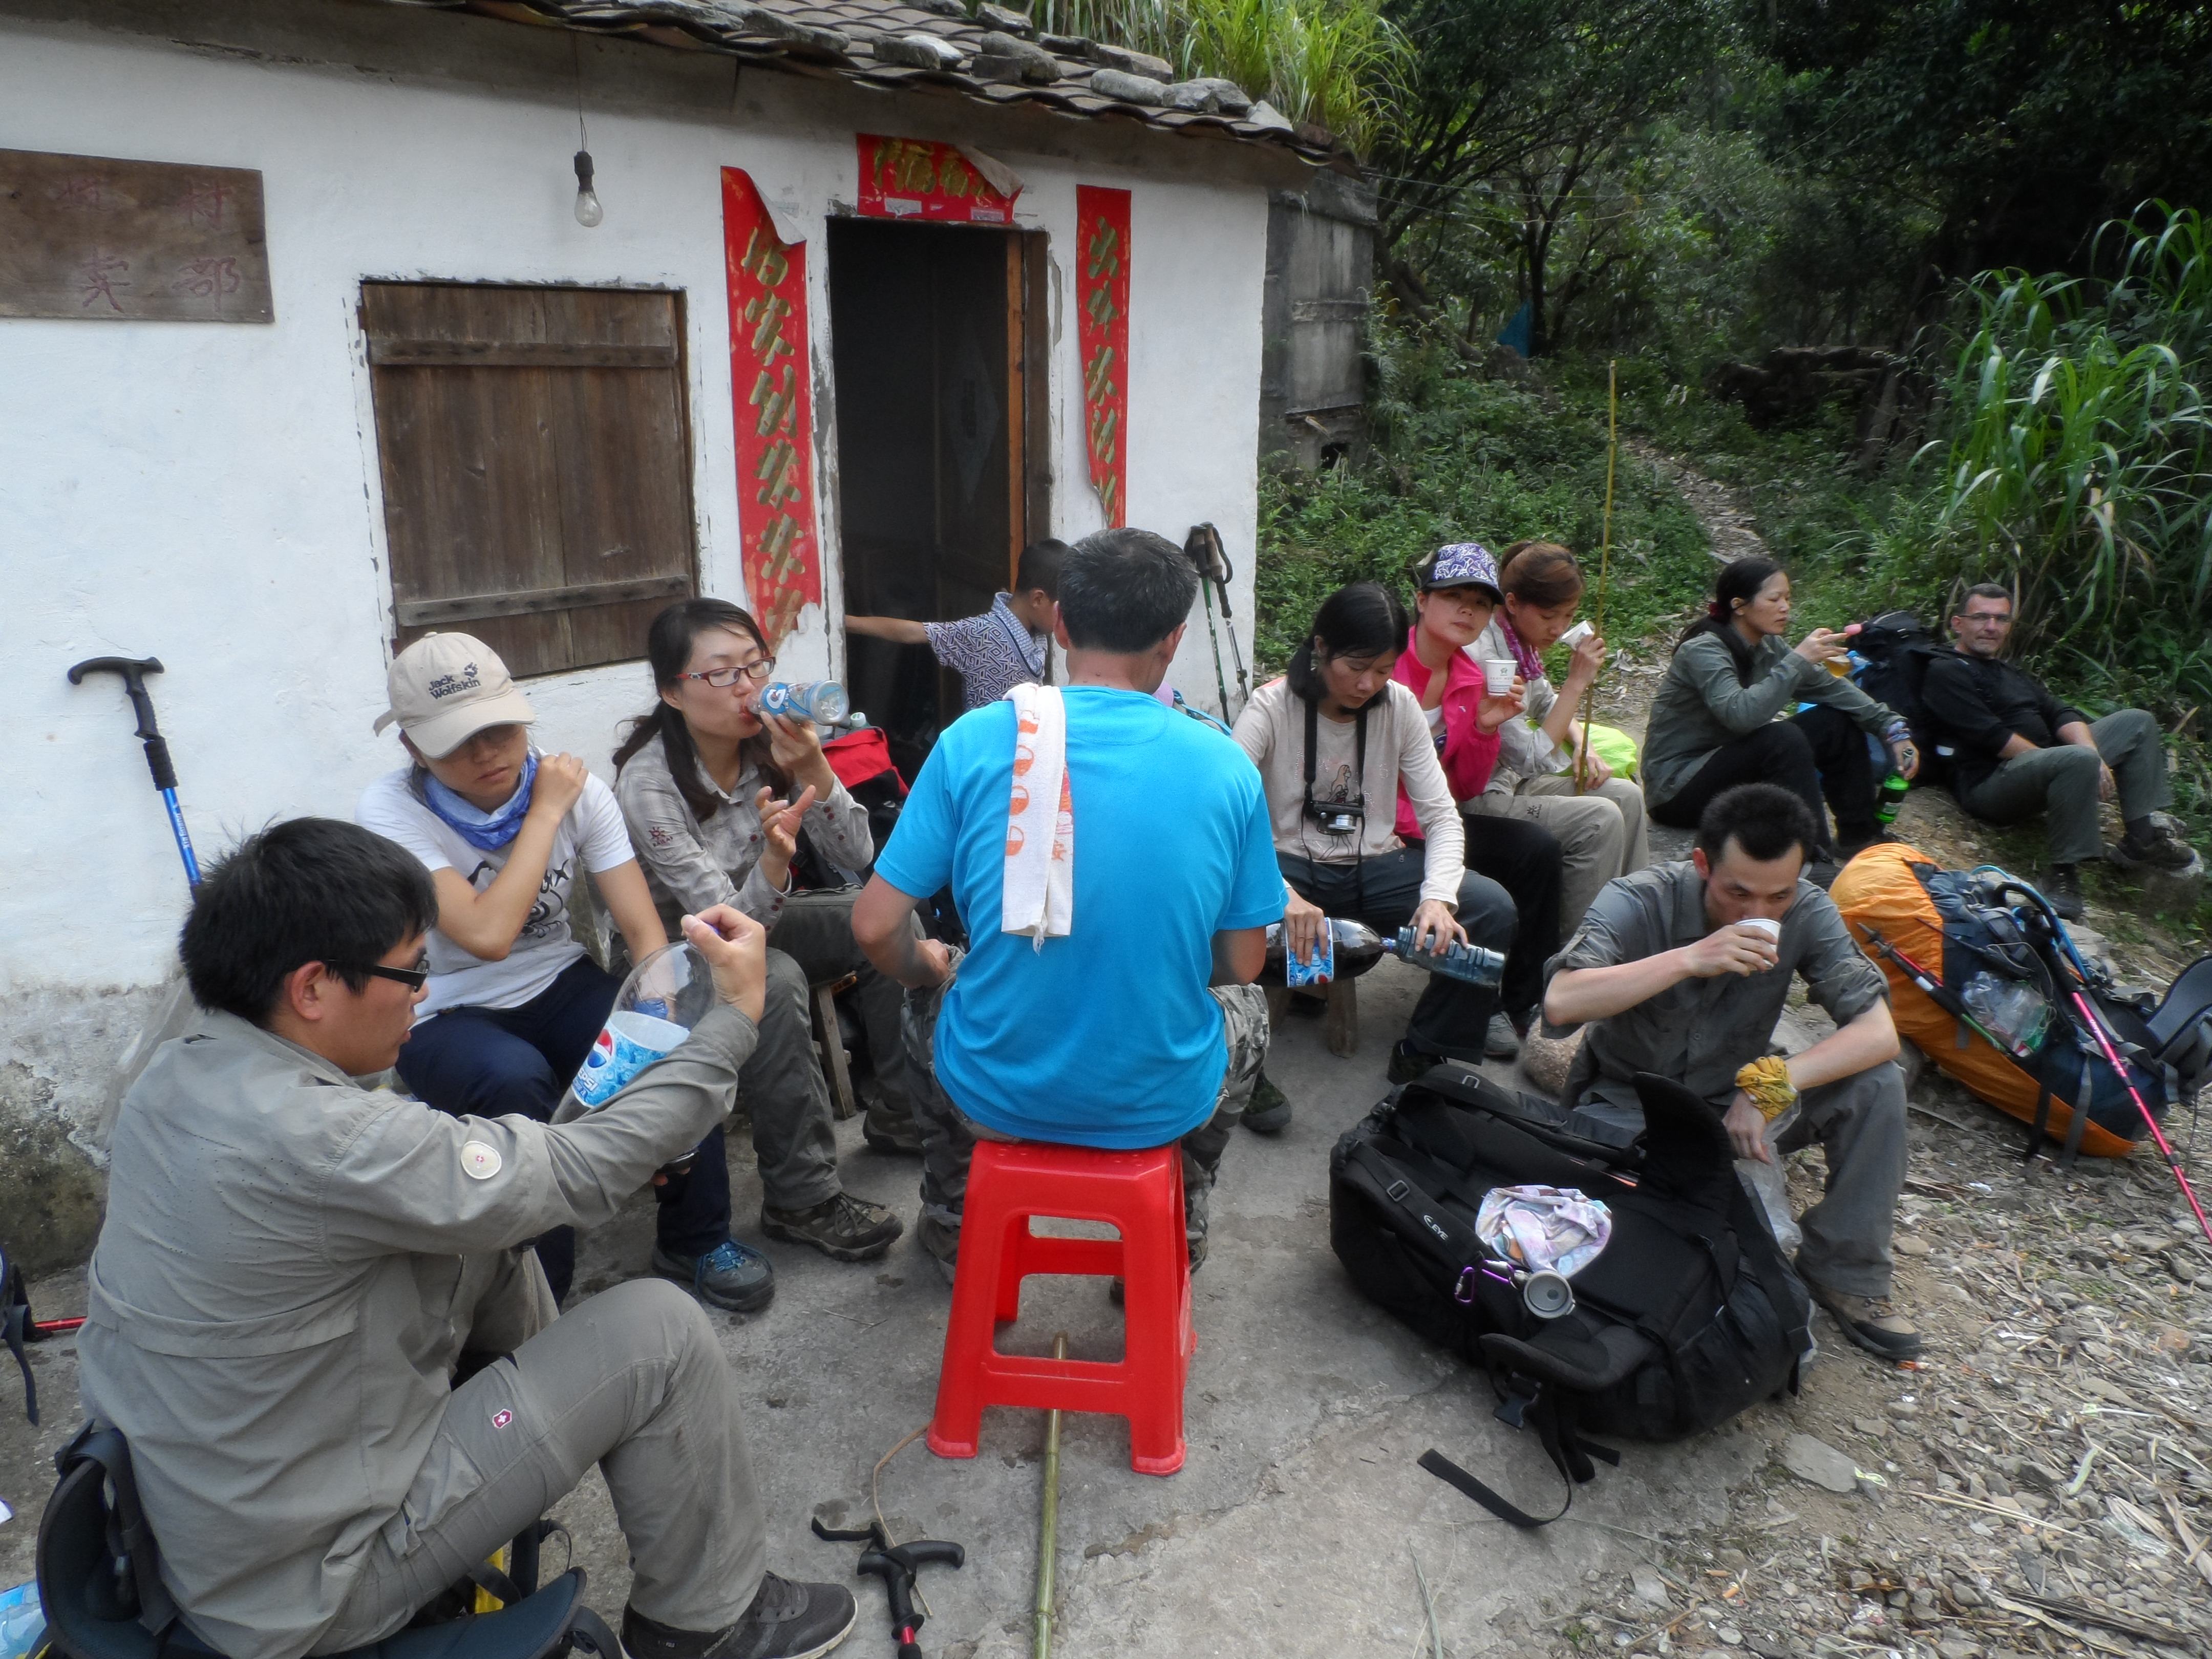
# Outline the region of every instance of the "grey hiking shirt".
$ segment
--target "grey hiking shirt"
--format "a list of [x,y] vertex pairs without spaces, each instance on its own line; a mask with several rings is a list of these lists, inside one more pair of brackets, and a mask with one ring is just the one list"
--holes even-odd
[[[726,902],[769,928],[775,927],[790,892],[770,884],[757,867],[764,848],[760,816],[752,804],[757,792],[769,782],[750,761],[727,793],[702,775],[700,783],[720,805],[703,823],[684,799],[672,776],[661,738],[655,735],[618,772],[614,791],[664,927],[673,939],[680,917]],[[850,872],[866,871],[876,858],[867,814],[839,781],[826,799],[817,799],[803,819],[803,831],[828,861]]]
[[1869,734],[1879,736],[1899,717],[1855,684],[1797,653],[1778,635],[1765,636],[1752,652],[1749,684],[1739,681],[1735,660],[1723,640],[1710,631],[1695,635],[1675,652],[1650,707],[1642,764],[1647,800],[1662,805],[1683,788],[1716,750],[1792,710],[1801,702],[1818,702],[1838,709]]
[[[1638,1108],[1632,1078],[1644,1070],[1677,1080],[1723,1111],[1732,1101],[1740,1068],[1766,1053],[1795,974],[1804,976],[1811,997],[1841,1026],[1886,997],[1886,981],[1854,943],[1832,900],[1812,883],[1801,879],[1795,901],[1782,920],[1778,965],[1759,975],[1686,978],[1634,1007],[1587,1026],[1561,1099],[1569,1109],[1595,1096],[1617,1107]],[[1560,972],[1620,965],[1690,945],[1716,930],[1705,906],[1704,883],[1693,864],[1686,861],[1651,866],[1610,882],[1594,902],[1574,935],[1545,968],[1546,982]]]
[[[1484,794],[1510,798],[1524,781],[1565,771],[1571,758],[1566,750],[1554,744],[1540,728],[1557,704],[1558,693],[1546,675],[1524,676],[1524,712],[1499,728],[1500,751]],[[1522,672],[1505,634],[1506,625],[1502,608],[1486,628],[1466,650],[1476,661],[1499,660],[1515,663],[1516,674]]]
[[[109,1208],[92,1263],[79,1366],[85,1411],[120,1428],[129,1441],[143,1507],[161,1552],[163,1578],[192,1632],[230,1659],[294,1659],[310,1651],[340,1609],[376,1534],[404,1553],[411,1522],[404,1504],[449,1404],[451,1370],[464,1350],[508,1352],[556,1316],[528,1241],[556,1225],[595,1226],[726,1116],[757,1031],[738,1010],[718,1006],[681,1046],[600,1110],[558,1127],[520,1117],[450,1116],[388,1091],[363,1089],[325,1060],[232,1015],[208,1014],[192,1034],[164,1045],[125,1098],[112,1136]],[[448,1483],[477,1478],[462,1459],[441,1471]]]

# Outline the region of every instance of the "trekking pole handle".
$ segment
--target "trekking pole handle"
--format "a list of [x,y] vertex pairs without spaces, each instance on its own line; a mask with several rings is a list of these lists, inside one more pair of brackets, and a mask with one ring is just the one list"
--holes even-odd
[[142,739],[156,790],[167,791],[177,788],[177,779],[166,742],[160,732],[150,695],[145,686],[144,675],[165,672],[158,658],[138,659],[112,656],[85,659],[66,671],[71,684],[82,684],[87,675],[111,672],[121,678],[137,719],[136,735]]

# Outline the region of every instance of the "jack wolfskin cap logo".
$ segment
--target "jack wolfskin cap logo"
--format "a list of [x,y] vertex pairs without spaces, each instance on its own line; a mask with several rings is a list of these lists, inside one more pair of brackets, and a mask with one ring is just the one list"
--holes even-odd
[[441,699],[463,691],[481,688],[482,682],[476,665],[471,661],[458,672],[443,675],[430,682],[425,690],[432,699]]

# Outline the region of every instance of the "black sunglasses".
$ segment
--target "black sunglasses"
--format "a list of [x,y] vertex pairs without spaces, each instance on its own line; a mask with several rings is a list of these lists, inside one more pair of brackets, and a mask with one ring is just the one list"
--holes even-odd
[[380,963],[333,963],[325,965],[348,968],[377,977],[392,981],[407,987],[410,991],[422,989],[430,975],[427,965],[409,969],[394,968]]

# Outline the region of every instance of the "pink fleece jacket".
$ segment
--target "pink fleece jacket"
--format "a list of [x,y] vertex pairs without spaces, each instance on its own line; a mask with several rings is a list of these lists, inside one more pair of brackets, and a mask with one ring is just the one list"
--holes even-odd
[[[1441,702],[1444,739],[1439,757],[1455,800],[1474,799],[1484,793],[1498,757],[1501,739],[1497,732],[1484,734],[1477,726],[1478,706],[1486,687],[1483,668],[1462,651],[1454,651],[1449,668],[1446,690]],[[1414,633],[1409,631],[1407,645],[1393,670],[1393,678],[1413,690],[1418,701],[1427,690],[1431,671],[1422,663],[1413,646]],[[1402,786],[1398,793],[1396,830],[1401,837],[1419,841],[1421,827]]]

